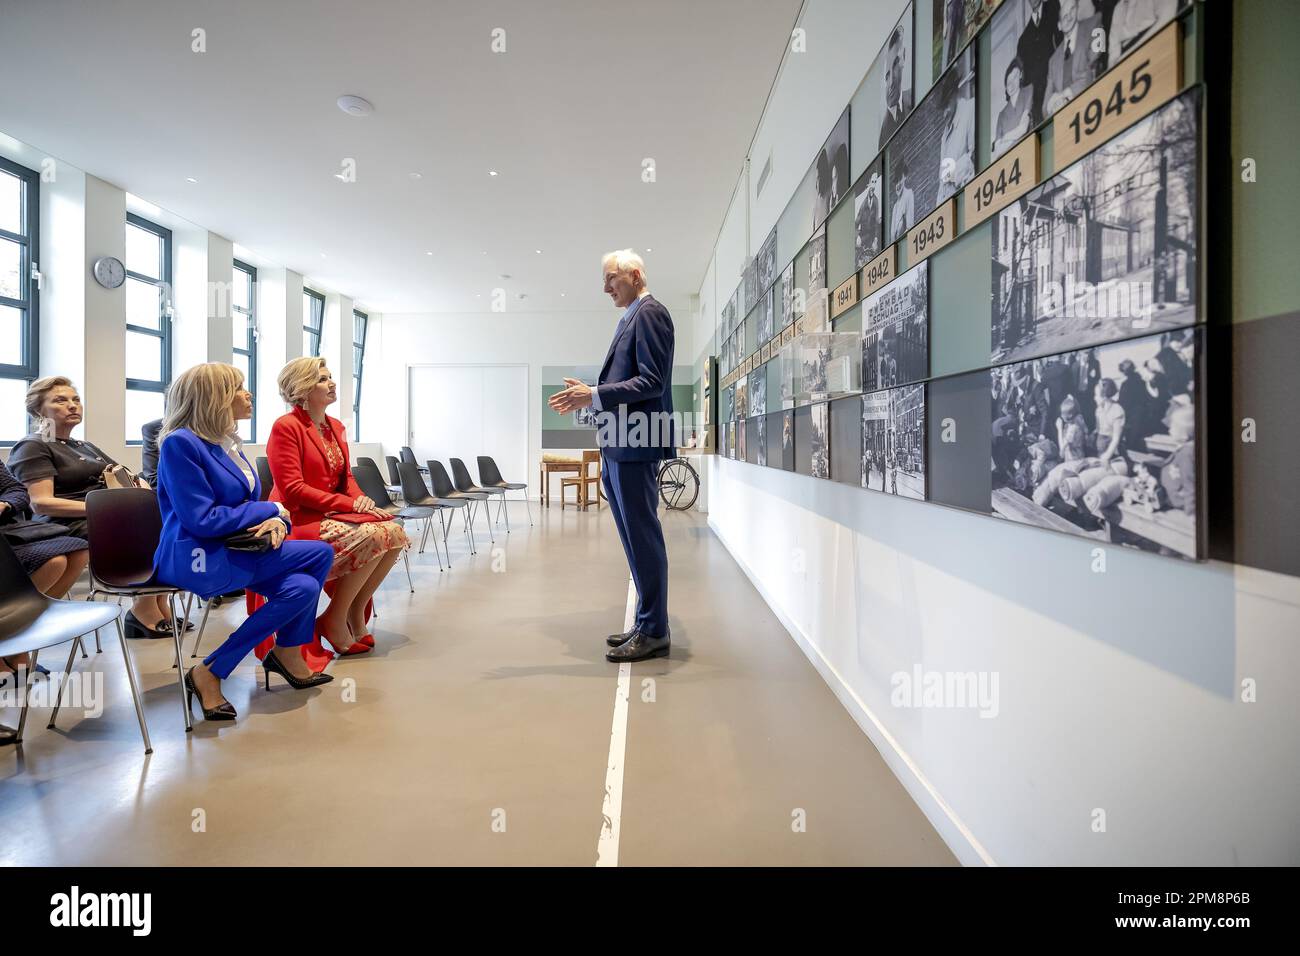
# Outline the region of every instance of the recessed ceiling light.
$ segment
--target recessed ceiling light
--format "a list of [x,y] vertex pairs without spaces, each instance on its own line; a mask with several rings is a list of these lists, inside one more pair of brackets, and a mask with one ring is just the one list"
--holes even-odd
[[432,256],[434,252],[430,251],[426,251],[426,255],[428,256]]
[[541,249],[537,249],[535,250],[536,254],[542,254],[542,250]]
[[492,177],[497,177],[499,173],[495,170],[489,170],[489,176]]
[[486,255],[488,254],[487,251],[482,251],[481,253],[482,255]]
[[413,171],[408,174],[409,178],[413,180],[418,180],[422,178],[422,173]]
[[359,96],[349,94],[338,97],[337,106],[347,114],[353,116],[363,116],[373,112],[374,108],[370,102]]
[[322,259],[327,258],[327,256],[326,254],[322,252],[320,255]]
[[186,177],[186,181],[195,185],[198,181],[195,177]]
[[565,297],[566,293],[562,292],[560,294],[561,297]]

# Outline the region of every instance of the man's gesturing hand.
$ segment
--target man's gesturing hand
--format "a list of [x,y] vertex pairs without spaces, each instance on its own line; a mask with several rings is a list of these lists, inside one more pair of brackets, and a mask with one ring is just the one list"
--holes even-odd
[[548,404],[555,412],[563,414],[592,405],[593,388],[576,379],[564,378],[565,389],[552,395],[548,400]]

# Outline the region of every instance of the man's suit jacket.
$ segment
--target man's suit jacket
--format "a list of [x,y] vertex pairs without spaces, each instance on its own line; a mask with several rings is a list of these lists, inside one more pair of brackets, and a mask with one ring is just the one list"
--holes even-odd
[[157,488],[157,476],[159,464],[159,450],[158,439],[163,422],[162,418],[145,423],[142,427],[141,477],[153,487]]
[[160,444],[157,497],[164,527],[153,559],[157,579],[207,597],[247,585],[249,573],[231,563],[223,539],[280,515],[277,504],[260,501],[260,483],[253,468],[254,484],[251,489],[245,475],[221,446],[208,442],[187,429],[176,430]]
[[605,456],[614,461],[653,461],[675,457],[675,436],[671,387],[674,355],[674,327],[668,309],[648,294],[637,305],[633,315],[616,334],[605,359],[598,380],[597,391],[601,410],[597,416],[597,441]]
[[899,127],[913,106],[913,98],[911,90],[906,90],[901,93],[897,109],[892,109],[887,106],[881,121],[881,126],[878,141],[878,150],[883,149],[887,141]]
[[342,422],[329,416],[325,416],[343,457],[344,469],[341,480],[336,481],[329,467],[324,441],[309,415],[302,408],[294,408],[273,423],[266,447],[268,462],[273,478],[272,502],[282,502],[289,511],[294,525],[291,537],[295,539],[319,539],[319,524],[329,513],[347,513],[350,523],[366,523],[380,519],[370,515],[353,514],[354,502],[362,493],[354,478],[350,467],[349,448]]
[[1066,40],[1064,36],[1049,61],[1046,84],[1042,103],[1044,112],[1048,111],[1053,96],[1068,89],[1076,96],[1093,83],[1096,73],[1096,64],[1100,55],[1092,50],[1092,31],[1100,28],[1100,17],[1094,17],[1086,21],[1080,20],[1076,27],[1073,49],[1067,60],[1066,53]]

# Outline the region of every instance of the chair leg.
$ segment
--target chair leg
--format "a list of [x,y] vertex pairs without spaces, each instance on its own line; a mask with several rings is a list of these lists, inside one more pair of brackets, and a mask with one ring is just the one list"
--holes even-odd
[[183,709],[185,726],[188,734],[193,729],[190,705],[184,681],[184,670],[181,664],[183,656],[181,633],[181,625],[176,613],[176,592],[172,592],[167,595],[172,618],[172,628],[176,661],[177,677],[177,684],[180,694],[180,699]]
[[506,494],[503,490],[500,497],[500,512],[503,512],[505,516],[507,533],[510,534],[509,514],[506,505]]
[[204,603],[204,610],[192,649],[191,658],[197,657],[197,653],[204,631],[212,605],[210,599]]
[[404,548],[403,553],[403,557],[406,574],[408,578],[408,585],[411,593],[415,592],[411,575],[409,561],[409,553]]
[[[29,711],[31,696],[30,690],[35,676],[39,650],[32,652],[30,666],[26,669],[25,678],[23,705],[15,739],[15,743],[22,743],[23,734]],[[15,671],[15,688],[17,685],[17,675]]]
[[531,516],[531,509],[526,489],[523,489],[523,494],[530,527],[534,525]]
[[443,536],[444,550],[448,557],[448,570],[450,570],[452,562],[451,560],[448,539],[448,526],[449,522],[444,513],[440,511],[439,518]]
[[493,526],[491,519],[489,499],[484,499],[481,504],[480,509],[484,515],[489,533],[490,543],[494,545],[495,541]]
[[126,638],[120,615],[115,622],[117,629],[125,667],[144,744],[146,755],[151,754],[153,750],[141,701],[140,692],[133,659]]
[[64,690],[68,683],[68,678],[71,673],[77,650],[81,645],[81,635],[73,640],[64,672],[63,679],[57,692],[55,704],[46,729],[53,729],[60,709]]
[[[432,536],[433,545],[439,566],[440,573],[444,570],[441,551],[439,550],[437,533],[435,532]],[[425,519],[426,529],[426,533],[429,526],[432,516]],[[441,516],[439,512],[440,525],[441,523]]]

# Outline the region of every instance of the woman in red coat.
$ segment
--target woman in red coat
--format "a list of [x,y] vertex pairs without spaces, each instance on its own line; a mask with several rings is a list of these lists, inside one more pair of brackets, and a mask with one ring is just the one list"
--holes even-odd
[[323,358],[305,357],[290,361],[278,376],[279,393],[292,409],[274,423],[267,444],[267,455],[273,479],[272,501],[282,502],[291,514],[293,539],[318,539],[332,545],[336,556],[325,586],[331,598],[328,608],[317,620],[315,645],[306,645],[303,653],[310,663],[322,665],[328,658],[319,641],[324,638],[340,656],[364,653],[374,647],[374,639],[366,630],[366,610],[377,588],[410,543],[402,527],[361,492],[351,472],[348,446],[342,422],[325,414],[326,407],[337,400],[336,386]]

